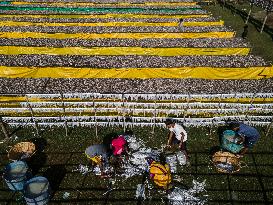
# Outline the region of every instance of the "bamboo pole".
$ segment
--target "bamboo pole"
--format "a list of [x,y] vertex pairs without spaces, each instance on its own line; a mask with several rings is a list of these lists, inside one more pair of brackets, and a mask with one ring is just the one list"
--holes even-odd
[[251,4],[251,7],[248,13],[247,20],[246,18],[245,24],[248,24],[249,18],[251,14],[253,8],[253,4],[251,2],[250,6]]
[[268,12],[267,12],[265,17],[263,21],[262,27],[260,33],[262,33],[266,22],[268,17]]
[[132,119],[132,130],[134,128],[134,124],[135,112],[135,105],[133,105],[133,112],[132,116],[133,114]]
[[248,117],[250,113],[251,106],[254,101],[256,93],[253,93],[252,97],[250,101],[250,106],[247,111],[246,113],[245,120],[246,121],[247,119],[248,123],[249,121],[251,125],[251,119],[250,121]]
[[66,138],[68,135],[68,127],[66,117],[65,106],[64,101],[63,94],[61,91],[60,96],[61,94],[62,105],[63,115],[64,119],[65,131]]
[[190,98],[190,96],[191,98],[190,93],[188,93],[187,101],[187,105],[185,109],[184,108],[183,119],[183,125],[185,123],[185,119],[187,114],[187,110],[189,109]]
[[273,119],[270,124],[268,125],[265,135],[266,138],[268,136],[272,128],[273,124]]
[[9,139],[9,134],[7,130],[6,125],[3,121],[2,116],[0,116],[0,126],[4,135],[5,139]]
[[95,125],[95,131],[96,139],[98,139],[98,129],[97,116],[97,112],[94,97],[93,100],[93,105],[94,111]]
[[34,125],[36,132],[37,136],[41,136],[39,135],[38,124],[35,119],[34,112],[29,102],[28,96],[26,94],[26,100],[29,111],[30,109],[31,114],[31,118],[34,123]]
[[157,92],[156,94],[154,104],[154,113],[153,117],[154,117],[153,121],[152,132],[150,133],[154,134],[155,132],[156,117],[157,113]]
[[125,105],[124,94],[122,94],[122,109],[123,123],[123,130],[125,134],[126,129],[125,114]]

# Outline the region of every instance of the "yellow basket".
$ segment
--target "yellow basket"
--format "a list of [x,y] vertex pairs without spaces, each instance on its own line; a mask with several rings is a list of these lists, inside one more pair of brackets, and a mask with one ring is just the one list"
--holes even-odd
[[8,152],[8,158],[11,160],[17,160],[30,158],[35,152],[36,151],[35,144],[31,142],[22,142],[15,144]]
[[212,162],[218,171],[224,173],[230,173],[228,174],[234,173],[240,171],[241,165],[240,158],[236,157],[234,154],[227,152],[217,151],[212,157]]

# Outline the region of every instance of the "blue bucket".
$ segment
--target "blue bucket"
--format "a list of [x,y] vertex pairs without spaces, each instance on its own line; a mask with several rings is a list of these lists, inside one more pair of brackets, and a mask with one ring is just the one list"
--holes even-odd
[[24,185],[26,182],[27,181],[28,167],[26,163],[22,161],[16,161],[9,164],[4,168],[4,172],[3,177],[4,178],[6,183],[9,188],[10,189],[14,191],[19,191],[23,190]]
[[24,194],[24,198],[25,200],[28,205],[46,205],[48,202],[50,198],[50,186],[48,181],[47,178],[39,176],[37,177],[35,177],[26,182],[23,193]]
[[231,130],[227,130],[223,132],[222,140],[221,143],[221,147],[226,150],[232,153],[236,153],[235,154],[240,152],[243,147],[243,145],[242,144],[238,144],[236,143],[238,139],[235,132]]

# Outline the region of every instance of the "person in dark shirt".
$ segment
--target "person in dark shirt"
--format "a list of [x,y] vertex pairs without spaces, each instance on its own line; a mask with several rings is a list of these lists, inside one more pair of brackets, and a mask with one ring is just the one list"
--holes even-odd
[[239,143],[237,144],[243,143],[244,147],[243,148],[240,152],[240,153],[238,154],[243,155],[256,144],[260,136],[259,132],[255,128],[250,126],[243,123],[237,122],[231,122],[230,125],[230,129],[236,132],[241,138],[237,143]]
[[183,25],[184,19],[182,18],[178,20],[180,21],[179,22],[178,27],[181,29],[183,29]]
[[248,32],[248,25],[245,25],[244,28],[244,30],[242,34],[242,38],[245,39],[247,38]]

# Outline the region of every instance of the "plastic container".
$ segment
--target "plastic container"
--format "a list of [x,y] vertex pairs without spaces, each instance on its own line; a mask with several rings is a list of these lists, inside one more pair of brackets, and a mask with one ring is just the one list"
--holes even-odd
[[19,191],[23,190],[25,184],[27,180],[28,171],[28,167],[26,163],[22,161],[16,161],[11,163],[10,163],[4,168],[4,172],[3,177],[6,183],[9,188],[10,189],[14,191]]
[[50,191],[51,193],[50,185],[47,179],[47,178],[39,176],[37,177],[35,177],[26,182],[26,183],[24,186],[24,191],[23,191],[25,202],[26,200],[26,204],[31,205],[46,205],[48,202],[50,198]]

